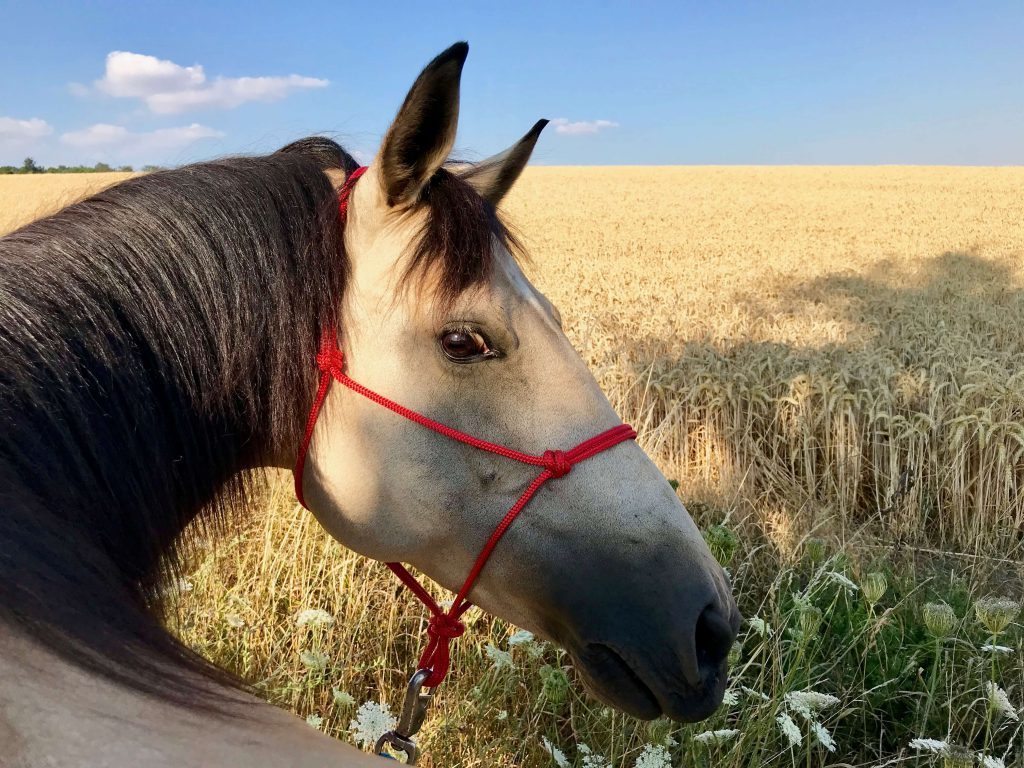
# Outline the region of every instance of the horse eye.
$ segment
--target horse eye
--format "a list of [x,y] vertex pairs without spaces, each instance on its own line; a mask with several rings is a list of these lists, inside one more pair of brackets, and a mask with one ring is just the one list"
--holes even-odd
[[469,362],[494,356],[493,352],[489,347],[486,339],[479,333],[466,329],[462,329],[446,332],[441,339],[441,347],[447,357],[454,362]]

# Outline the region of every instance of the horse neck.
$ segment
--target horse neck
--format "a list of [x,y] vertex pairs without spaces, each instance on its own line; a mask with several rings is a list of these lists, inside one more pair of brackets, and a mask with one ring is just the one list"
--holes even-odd
[[[267,437],[245,422],[240,409],[231,407],[243,393],[224,392],[207,403],[186,387],[187,373],[154,363],[154,351],[134,339],[106,339],[102,345],[93,344],[94,339],[80,338],[64,342],[64,354],[41,360],[53,347],[36,350],[40,358],[23,360],[22,380],[31,378],[32,388],[14,388],[4,394],[7,430],[0,442],[0,460],[11,468],[20,486],[46,510],[51,526],[77,538],[81,545],[92,544],[115,565],[127,582],[148,579],[187,525],[205,508],[216,512],[226,489],[234,487],[238,473],[256,463]],[[55,325],[54,336],[75,332]]]

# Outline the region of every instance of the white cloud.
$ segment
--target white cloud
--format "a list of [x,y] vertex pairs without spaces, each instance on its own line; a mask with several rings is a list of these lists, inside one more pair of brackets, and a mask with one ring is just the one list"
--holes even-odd
[[100,123],[79,131],[68,132],[61,135],[60,140],[63,144],[104,157],[112,156],[121,159],[136,159],[149,160],[186,147],[198,141],[224,137],[223,132],[196,123],[186,126],[166,128],[145,132],[133,132],[123,126]]
[[96,89],[113,97],[141,99],[153,113],[174,114],[196,109],[209,108],[231,109],[248,102],[270,102],[282,99],[295,90],[327,87],[328,80],[296,75],[273,77],[241,77],[237,78],[217,77],[209,81],[201,65],[185,66],[151,56],[121,51],[108,53],[104,77],[95,83]]
[[35,140],[53,134],[53,128],[44,120],[37,118],[32,118],[26,120],[0,116],[0,145],[6,146],[25,145],[30,144]]
[[574,135],[587,134],[594,134],[604,129],[620,127],[617,122],[602,119],[590,121],[571,121],[564,117],[552,120],[551,124],[555,126],[556,132],[560,134]]

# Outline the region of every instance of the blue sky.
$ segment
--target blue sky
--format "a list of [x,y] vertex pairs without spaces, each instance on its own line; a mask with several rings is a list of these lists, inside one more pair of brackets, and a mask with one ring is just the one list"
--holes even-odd
[[421,66],[453,41],[465,39],[472,45],[464,76],[458,155],[477,159],[506,147],[542,116],[562,121],[542,137],[534,161],[544,164],[1024,164],[1024,2],[960,3],[869,2],[711,3],[656,2],[627,4],[320,2],[156,2],[1,2],[5,43],[0,48],[0,164],[20,164],[26,154],[45,164],[86,162],[174,164],[226,154],[267,152],[303,135],[326,132],[368,159]]

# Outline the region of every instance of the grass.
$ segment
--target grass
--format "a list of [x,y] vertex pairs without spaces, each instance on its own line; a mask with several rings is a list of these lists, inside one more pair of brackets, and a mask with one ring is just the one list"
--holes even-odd
[[[576,766],[658,765],[657,744],[680,766],[952,765],[960,748],[1011,764],[1022,761],[1019,722],[992,709],[989,691],[994,683],[1018,709],[1024,704],[1024,665],[1019,618],[996,636],[977,619],[975,604],[983,596],[1021,596],[1024,458],[1024,168],[536,168],[529,171],[507,207],[534,255],[533,278],[565,315],[569,334],[624,417],[639,428],[641,442],[672,480],[718,555],[731,569],[743,613],[765,622],[745,625],[735,656],[734,702],[705,724],[636,723],[588,699],[558,649],[530,643],[508,646],[515,629],[473,610],[471,631],[457,643],[455,668],[424,727],[425,765],[553,765],[542,736]],[[394,710],[417,651],[426,617],[384,568],[346,552],[295,506],[286,481],[273,482],[266,503],[235,538],[201,548],[179,603],[177,629],[195,648],[255,681],[267,697],[344,739],[362,701],[385,700]],[[18,200],[14,219],[32,214],[20,179],[0,179],[0,201]],[[939,637],[924,622],[941,600],[955,615],[947,636]],[[804,717],[797,694],[810,690],[836,697],[838,702]],[[336,620],[329,626],[296,623],[300,610],[324,609]],[[909,747],[918,737],[947,741],[952,756]],[[836,742],[832,753],[811,732],[815,722]],[[801,742],[793,746],[779,723],[790,716]]]

